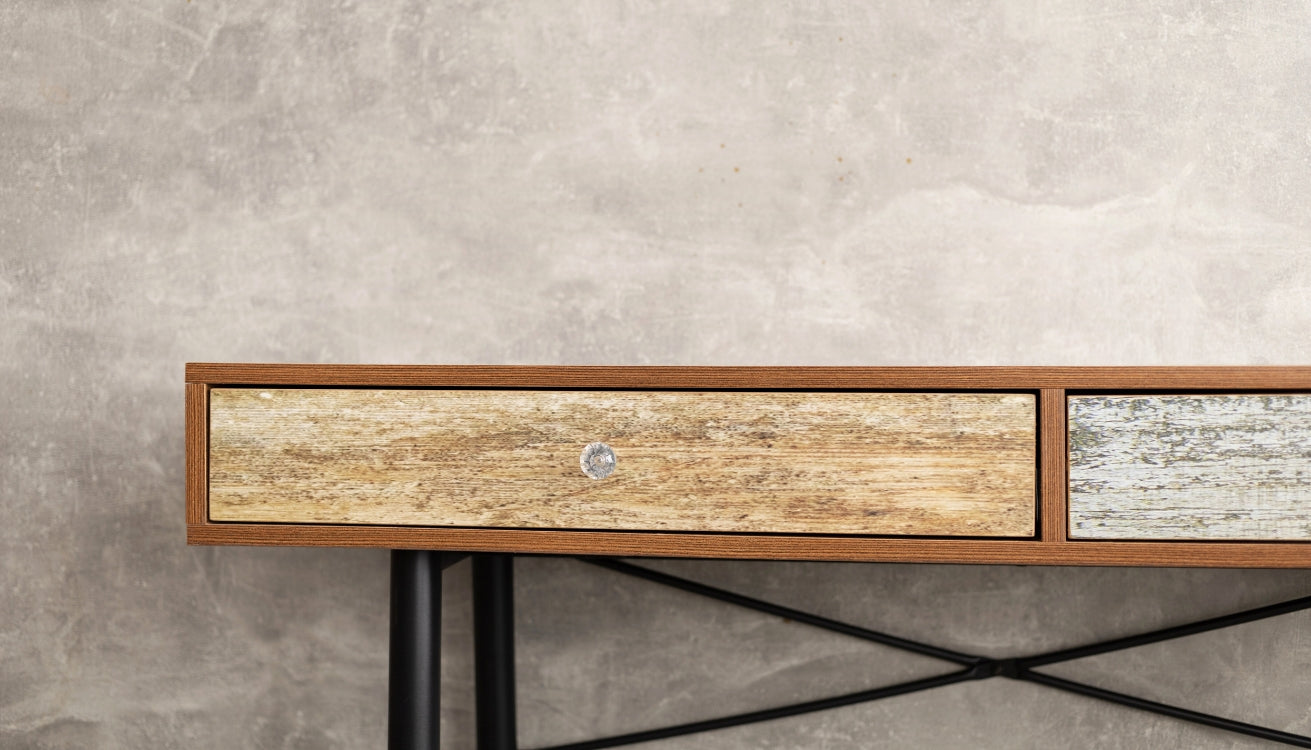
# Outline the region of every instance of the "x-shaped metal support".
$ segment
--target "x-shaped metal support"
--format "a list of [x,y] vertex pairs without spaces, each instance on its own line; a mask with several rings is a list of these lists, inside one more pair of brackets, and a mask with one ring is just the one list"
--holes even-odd
[[1311,748],[1311,738],[1157,702],[1034,671],[1040,667],[1160,642],[1311,608],[1311,596],[1268,606],[1132,636],[1019,658],[993,659],[954,651],[811,614],[610,558],[581,558],[577,559],[616,572],[853,637],[954,663],[961,668],[947,674],[796,704],[580,742],[558,745],[541,750],[597,750],[776,719],[898,696],[967,681],[1001,677],[1025,681],[1121,705],[1294,746]]

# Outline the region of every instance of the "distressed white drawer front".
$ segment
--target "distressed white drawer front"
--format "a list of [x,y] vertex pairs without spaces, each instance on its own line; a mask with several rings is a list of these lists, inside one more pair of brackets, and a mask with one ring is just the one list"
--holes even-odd
[[1070,537],[1074,539],[1273,540],[1311,539],[1311,395],[1199,395],[1071,396],[1068,402]]

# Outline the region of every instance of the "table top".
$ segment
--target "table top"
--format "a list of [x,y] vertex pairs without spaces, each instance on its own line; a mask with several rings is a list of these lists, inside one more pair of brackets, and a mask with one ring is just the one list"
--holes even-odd
[[[1024,564],[1255,567],[1311,567],[1311,542],[1262,540],[1212,541],[1071,540],[1069,534],[1067,417],[1069,397],[1081,395],[1311,393],[1311,367],[683,367],[243,364],[195,363],[187,364],[187,515],[189,544],[220,544],[369,547],[548,554],[765,559]],[[690,391],[932,392],[936,393],[1005,392],[1031,395],[1036,416],[1032,536],[998,538],[879,534],[787,533],[598,528],[526,528],[504,526],[403,525],[392,523],[259,522],[214,520],[209,505],[211,392],[214,388],[266,388]]]
[[1021,390],[1046,388],[1128,390],[1311,390],[1311,366],[1107,366],[1085,367],[1014,366],[891,367],[787,366],[622,366],[304,364],[249,363],[187,363],[186,382],[213,385],[275,385],[389,387],[715,389],[964,389]]

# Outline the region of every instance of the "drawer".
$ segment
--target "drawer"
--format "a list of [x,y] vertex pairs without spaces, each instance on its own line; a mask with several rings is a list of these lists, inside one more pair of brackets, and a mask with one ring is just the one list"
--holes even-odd
[[[746,391],[609,391],[213,387],[209,393],[208,518],[215,522],[231,522],[579,529],[1026,537],[1035,534],[1036,397],[1026,393],[912,393]],[[601,479],[584,473],[581,461],[586,446],[603,442],[615,456],[613,472]]]
[[1080,396],[1068,398],[1070,537],[1075,539],[1266,540],[1311,540],[1311,395],[1136,395],[1132,396]]

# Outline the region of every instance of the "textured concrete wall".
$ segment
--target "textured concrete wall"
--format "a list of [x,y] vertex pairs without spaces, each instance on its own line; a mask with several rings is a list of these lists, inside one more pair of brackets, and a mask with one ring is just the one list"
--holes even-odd
[[[188,360],[443,363],[1142,364],[1311,362],[1311,11],[1305,2],[887,2],[753,3],[110,0],[11,0],[0,5],[0,747],[9,748],[379,748],[385,729],[386,553],[381,551],[200,549],[183,545],[182,363]],[[630,581],[565,560],[525,559],[518,564],[521,740],[524,747],[755,707],[923,674],[935,665]],[[660,567],[949,646],[1003,655],[1119,634],[1311,592],[1308,573],[662,562]],[[992,681],[663,744],[678,748],[1126,747],[1258,747],[1258,743],[1020,684]],[[1061,668],[1112,687],[1311,734],[1311,615],[1303,614]],[[444,729],[453,748],[470,747],[467,564],[449,570]]]

